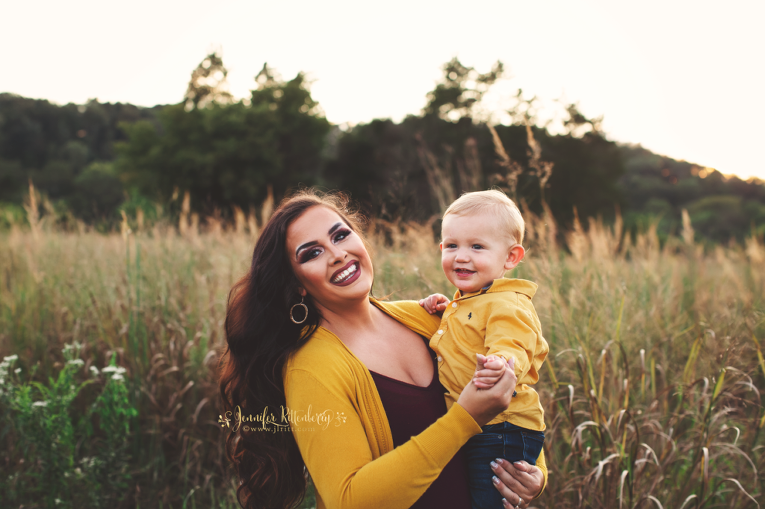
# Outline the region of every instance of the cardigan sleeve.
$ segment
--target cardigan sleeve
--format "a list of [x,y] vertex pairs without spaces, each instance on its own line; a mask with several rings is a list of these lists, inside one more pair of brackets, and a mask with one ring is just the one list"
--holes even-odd
[[535,499],[540,497],[544,491],[547,485],[548,475],[548,471],[547,467],[544,453],[544,449],[542,449],[535,465],[542,471],[544,478],[542,489],[541,489],[539,494],[535,498]]
[[421,433],[388,453],[374,459],[361,418],[352,399],[329,389],[309,371],[295,369],[288,372],[285,378],[285,391],[287,407],[292,411],[309,408],[317,415],[325,411],[336,418],[326,426],[310,423],[292,423],[292,430],[303,459],[321,500],[331,509],[348,509],[385,507],[389,509],[405,509],[414,504],[436,478],[444,467],[467,440],[482,430],[464,408],[456,404],[443,416]]

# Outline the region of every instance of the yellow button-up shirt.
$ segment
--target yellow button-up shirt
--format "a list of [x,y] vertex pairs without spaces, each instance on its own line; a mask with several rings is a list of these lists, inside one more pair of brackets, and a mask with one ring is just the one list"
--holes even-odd
[[439,329],[431,338],[429,344],[438,356],[439,380],[447,390],[446,398],[447,408],[451,407],[458,399],[463,388],[471,381],[476,368],[476,354],[490,355],[494,354],[507,358],[515,357],[515,373],[518,380],[516,389],[517,393],[506,411],[500,414],[487,424],[506,422],[528,429],[540,431],[545,430],[544,413],[537,392],[530,386],[538,381],[540,368],[550,349],[541,332],[541,325],[531,300],[538,286],[534,283],[526,280],[501,278],[494,281],[488,290],[463,295],[458,291],[443,313]]

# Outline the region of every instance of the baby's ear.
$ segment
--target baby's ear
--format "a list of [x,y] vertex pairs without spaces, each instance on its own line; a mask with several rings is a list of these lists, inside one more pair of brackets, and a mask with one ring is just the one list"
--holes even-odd
[[443,243],[441,243],[443,242],[439,243],[439,248],[442,252],[443,248]]
[[525,255],[525,250],[520,244],[516,244],[508,250],[506,261],[504,266],[505,270],[510,270],[516,267],[523,259]]

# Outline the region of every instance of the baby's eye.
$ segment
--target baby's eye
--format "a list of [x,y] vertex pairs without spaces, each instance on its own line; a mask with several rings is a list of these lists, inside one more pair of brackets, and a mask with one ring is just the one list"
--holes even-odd
[[447,244],[446,247],[452,249],[456,248],[456,244],[452,244],[454,243],[450,244]]
[[482,246],[478,244],[475,244],[471,247],[474,249],[478,250],[483,249],[483,246]]

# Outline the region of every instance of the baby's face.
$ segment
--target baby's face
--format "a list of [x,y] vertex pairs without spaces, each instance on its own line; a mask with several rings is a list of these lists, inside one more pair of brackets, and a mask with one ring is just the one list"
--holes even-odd
[[500,221],[491,214],[478,214],[459,216],[450,214],[445,217],[442,226],[442,241],[440,245],[442,253],[442,269],[451,283],[464,293],[476,292],[503,276],[507,268],[509,251],[515,244],[500,228]]

